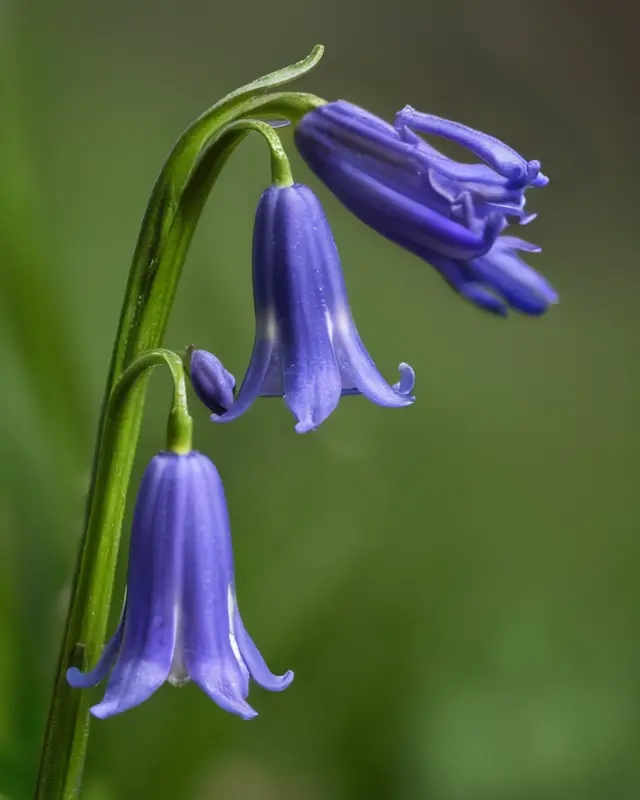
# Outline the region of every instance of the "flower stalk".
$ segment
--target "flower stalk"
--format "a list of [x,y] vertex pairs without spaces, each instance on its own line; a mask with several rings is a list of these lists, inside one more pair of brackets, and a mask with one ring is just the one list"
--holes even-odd
[[[230,94],[195,121],[179,139],[154,186],[141,229],[130,270],[106,386],[87,505],[87,513],[59,657],[37,781],[36,800],[71,800],[79,795],[89,731],[89,703],[85,692],[74,691],[65,680],[69,667],[85,670],[95,661],[104,642],[126,498],[144,406],[149,369],[131,367],[138,358],[156,358],[148,352],[161,346],[187,251],[206,200],[230,154],[251,131],[265,132],[254,122],[257,117],[277,118],[294,122],[325,101],[312,95],[285,92],[268,94],[270,90],[298,77],[316,65],[323,51],[317,46],[305,60],[258,80]],[[178,414],[169,424],[170,444],[179,451],[188,445],[187,420]],[[277,154],[271,158],[277,166],[274,181],[288,181],[281,155]]]
[[[92,502],[70,606],[67,627],[59,660],[66,670],[69,666],[84,667],[93,662],[99,654],[107,622],[121,525],[124,514],[127,485],[135,448],[127,445],[127,437],[133,428],[130,413],[132,395],[139,393],[141,384],[147,384],[149,369],[165,363],[173,376],[174,394],[168,425],[168,448],[178,452],[188,452],[191,448],[191,419],[187,408],[185,375],[181,358],[167,350],[154,350],[146,353],[134,361],[122,374],[109,398],[103,429],[103,448],[99,459]],[[70,798],[77,795],[81,782],[88,731],[88,702],[84,693],[75,692],[68,686],[64,672],[57,675],[38,783],[37,798]],[[57,759],[66,755],[66,761],[62,763]]]

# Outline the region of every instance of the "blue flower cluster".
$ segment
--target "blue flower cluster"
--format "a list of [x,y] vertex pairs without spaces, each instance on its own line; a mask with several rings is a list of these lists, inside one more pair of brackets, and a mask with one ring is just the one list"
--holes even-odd
[[[379,233],[433,265],[456,292],[482,309],[504,316],[509,307],[527,315],[541,315],[558,298],[551,286],[519,257],[518,252],[538,252],[537,247],[504,232],[509,223],[526,224],[534,218],[525,209],[527,189],[547,184],[538,161],[527,161],[499,140],[454,122],[404,108],[390,124],[343,100],[320,106],[306,114],[294,129],[297,148],[312,171],[356,217]],[[86,674],[71,668],[67,678],[73,687],[91,687],[109,676],[105,698],[91,710],[96,717],[108,717],[143,702],[166,681],[177,685],[191,679],[222,708],[246,719],[256,715],[247,702],[250,678],[268,690],[280,691],[290,684],[293,674],[273,675],[242,624],[236,596],[230,530],[223,488],[216,467],[201,453],[166,453],[154,457],[143,478],[133,520],[126,600],[121,622],[94,669]],[[411,405],[415,379],[412,367],[400,362],[398,382],[391,385],[380,373],[361,340],[351,314],[337,248],[321,204],[309,186],[294,184],[267,187],[258,204],[253,241],[253,284],[256,324],[253,354],[240,388],[215,356],[203,350],[191,351],[189,368],[194,391],[220,424],[241,416],[258,397],[283,396],[301,434],[315,429],[334,411],[342,395],[360,395],[385,408]],[[420,135],[433,135],[465,147],[480,163],[460,163],[446,156]]]

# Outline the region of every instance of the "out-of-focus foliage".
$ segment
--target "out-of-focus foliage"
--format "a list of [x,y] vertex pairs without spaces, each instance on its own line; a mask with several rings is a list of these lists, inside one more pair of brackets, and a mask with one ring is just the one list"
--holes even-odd
[[[638,334],[635,200],[637,149],[634,132],[639,11],[630,3],[575,0],[560,3],[466,2],[462,0],[384,4],[331,0],[315,6],[283,0],[229,4],[140,0],[54,4],[39,0],[6,0],[0,11],[0,337],[2,399],[0,463],[0,792],[14,800],[31,796],[63,612],[80,529],[101,391],[132,249],[151,184],[174,140],[185,125],[227,90],[305,54],[317,40],[327,45],[327,57],[303,86],[327,98],[344,97],[389,117],[406,103],[492,132],[542,164],[552,183],[530,199],[541,213],[528,234],[545,249],[532,263],[558,288],[562,302],[543,319],[492,319],[456,298],[431,269],[364,228],[321,189],[295,157],[296,177],[317,187],[335,230],[355,318],[371,353],[389,378],[403,359],[417,371],[417,402],[410,410],[386,411],[349,397],[317,433],[297,437],[283,403],[263,401],[233,425],[214,427],[195,405],[197,446],[214,459],[225,481],[235,541],[238,591],[247,624],[273,670],[295,669],[292,688],[275,697],[254,687],[250,700],[261,716],[248,724],[224,714],[194,687],[162,690],[139,709],[93,726],[85,795],[89,800],[239,797],[254,800],[396,799],[401,800],[630,800],[640,795],[640,662],[637,495],[638,407]],[[248,141],[234,157],[213,194],[192,248],[166,343],[177,350],[192,342],[215,352],[237,376],[248,361],[253,333],[250,266],[252,216],[270,172],[262,143]],[[135,478],[163,443],[168,381],[154,377]]]

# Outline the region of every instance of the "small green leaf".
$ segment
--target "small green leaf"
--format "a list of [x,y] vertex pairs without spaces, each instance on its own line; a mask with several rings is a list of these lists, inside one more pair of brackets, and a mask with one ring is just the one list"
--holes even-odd
[[292,65],[282,68],[260,78],[234,91],[213,106],[212,110],[276,88],[298,79],[316,66],[324,54],[324,46],[319,44],[312,49],[308,56]]

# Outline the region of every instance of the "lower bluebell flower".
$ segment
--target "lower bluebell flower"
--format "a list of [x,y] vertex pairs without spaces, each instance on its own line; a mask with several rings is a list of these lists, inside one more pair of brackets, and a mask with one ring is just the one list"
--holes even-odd
[[132,528],[126,598],[122,620],[94,669],[85,674],[72,667],[66,676],[72,687],[84,688],[96,685],[110,674],[104,699],[90,710],[99,719],[126,711],[146,700],[166,681],[178,686],[191,679],[223,709],[247,719],[257,714],[247,703],[250,677],[265,688],[277,692],[287,687],[293,678],[291,671],[279,677],[271,673],[243,625],[236,598],[230,530],[223,488],[216,468],[207,457],[197,452],[182,455],[166,452],[155,457],[146,470],[137,499]]
[[241,415],[258,396],[283,396],[287,405],[297,420],[296,431],[302,433],[316,428],[335,408],[342,395],[360,393],[381,406],[392,407],[406,406],[413,402],[414,372],[407,364],[400,364],[400,381],[392,386],[382,377],[361,341],[350,312],[339,256],[329,225],[319,200],[308,187],[298,184],[285,187],[272,186],[263,193],[258,207],[254,231],[253,274],[256,332],[252,357],[244,380],[234,401],[225,413],[218,415],[221,366],[213,356],[193,353],[191,365],[191,378],[198,395],[214,413],[215,422],[227,422]]
[[[318,107],[305,115],[295,129],[296,145],[307,164],[348,209],[371,228],[435,266],[460,293],[487,310],[504,312],[505,304],[495,297],[495,292],[524,313],[536,313],[545,297],[544,308],[558,299],[547,283],[517,258],[515,249],[536,249],[511,237],[498,238],[508,223],[528,224],[535,216],[525,210],[525,190],[548,183],[537,161],[527,161],[500,140],[455,122],[418,112],[408,106],[397,114],[394,126],[347,102],[338,101]],[[418,134],[426,133],[453,141],[481,159],[483,163],[460,163],[442,153]],[[536,302],[511,303],[510,297],[529,297],[535,282]]]

